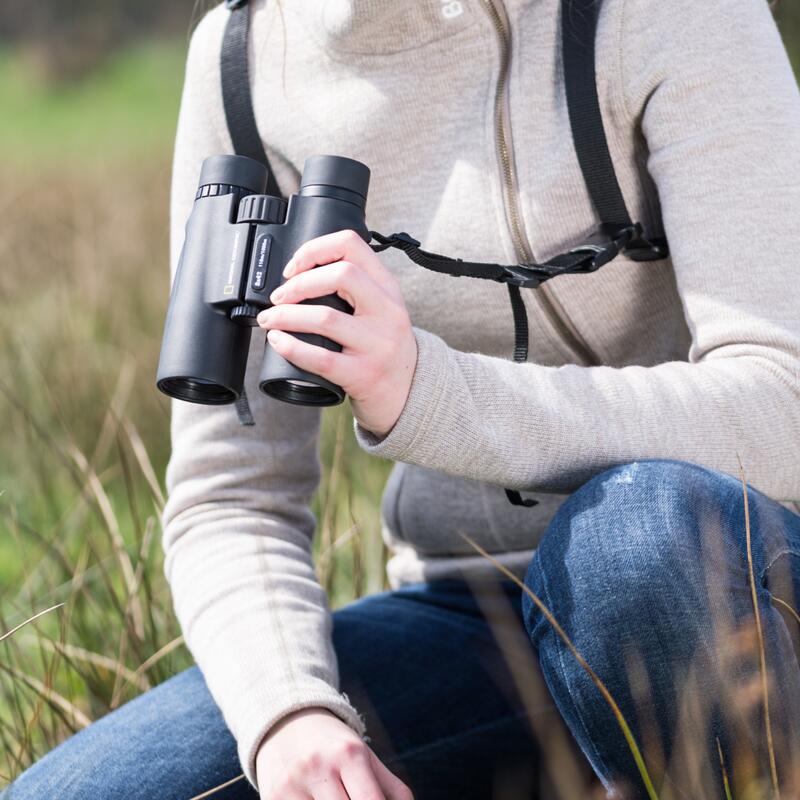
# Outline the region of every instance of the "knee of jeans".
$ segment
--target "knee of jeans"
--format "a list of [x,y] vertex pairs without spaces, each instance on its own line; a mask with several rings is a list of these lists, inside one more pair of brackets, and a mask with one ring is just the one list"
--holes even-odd
[[[525,579],[527,585],[548,607],[567,630],[585,622],[593,625],[630,623],[663,613],[669,615],[675,606],[702,598],[709,576],[707,566],[724,561],[739,563],[740,555],[725,538],[730,494],[738,489],[735,478],[691,463],[669,460],[648,460],[624,464],[599,473],[571,495],[554,516],[530,564]],[[534,639],[548,624],[527,594],[523,599],[526,624]]]

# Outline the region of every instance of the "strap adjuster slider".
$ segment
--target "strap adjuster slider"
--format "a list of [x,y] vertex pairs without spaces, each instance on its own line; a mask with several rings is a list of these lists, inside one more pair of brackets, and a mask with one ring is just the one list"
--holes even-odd
[[410,246],[417,247],[421,247],[421,242],[417,240],[405,232],[401,232],[392,235],[392,239],[399,242],[403,242]]
[[522,288],[535,288],[540,285],[545,278],[536,274],[535,268],[531,265],[504,265],[502,269],[502,273],[495,278],[497,281]]

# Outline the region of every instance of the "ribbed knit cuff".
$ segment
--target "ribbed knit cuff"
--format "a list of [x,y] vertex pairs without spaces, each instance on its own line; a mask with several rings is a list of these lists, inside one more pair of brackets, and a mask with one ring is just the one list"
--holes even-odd
[[361,738],[365,735],[366,727],[363,719],[349,702],[349,698],[343,693],[337,692],[334,688],[320,685],[308,691],[295,691],[291,693],[281,693],[280,709],[258,709],[254,703],[253,713],[237,733],[238,756],[245,776],[252,786],[258,791],[256,776],[256,759],[260,746],[272,727],[284,717],[293,712],[304,708],[321,707],[334,713],[354,730]]
[[378,437],[355,421],[354,428],[357,443],[368,453],[392,460],[401,460],[414,449],[415,443],[423,437],[434,417],[447,385],[448,359],[449,347],[439,336],[414,326],[413,331],[417,344],[417,363],[406,403],[395,425],[384,437]]

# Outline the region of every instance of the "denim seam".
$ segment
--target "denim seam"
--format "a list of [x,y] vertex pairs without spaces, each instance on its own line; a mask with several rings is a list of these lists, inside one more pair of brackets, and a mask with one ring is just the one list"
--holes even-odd
[[383,759],[383,763],[388,766],[389,764],[406,759],[455,741],[480,731],[487,731],[506,723],[521,718],[527,718],[527,712],[524,708],[519,711],[511,714],[481,725],[471,727],[456,734],[445,736],[431,742],[412,748],[394,756]]
[[800,557],[800,550],[790,547],[781,551],[770,560],[761,572],[760,578],[763,581],[766,576],[766,574],[777,561],[780,558],[786,555],[792,555]]
[[[604,765],[605,761],[601,757],[595,743],[594,738],[590,734],[579,704],[576,700],[568,678],[564,662],[564,657],[567,647],[558,634],[554,629],[553,634],[556,641],[556,649],[558,656],[558,664],[562,675],[562,679],[567,689],[576,712],[576,716],[585,734],[587,743],[593,754],[595,763]],[[540,562],[539,572],[541,573],[546,606],[553,615],[552,600],[545,571]],[[552,627],[550,622],[545,620],[548,626]]]

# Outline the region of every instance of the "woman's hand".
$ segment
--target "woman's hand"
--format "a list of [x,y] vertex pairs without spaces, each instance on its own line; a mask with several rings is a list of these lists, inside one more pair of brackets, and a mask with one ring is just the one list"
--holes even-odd
[[345,723],[326,709],[314,707],[293,712],[282,719],[273,727],[257,752],[256,771],[261,800],[414,800],[410,789],[386,768],[363,740]]
[[[268,331],[269,343],[279,354],[295,365],[341,386],[350,397],[354,416],[363,427],[378,436],[386,435],[398,419],[408,397],[417,357],[416,341],[398,282],[383,265],[373,250],[354,231],[346,230],[312,239],[297,249],[284,271],[286,282],[272,293],[270,300],[276,305],[258,314],[258,324]],[[355,309],[352,315],[321,305],[298,304],[299,300],[324,296],[335,292]],[[322,335],[342,345],[340,353],[303,342],[283,331],[309,332]]]

